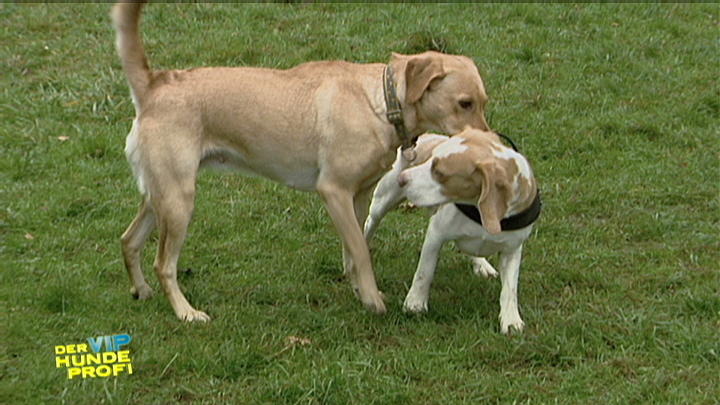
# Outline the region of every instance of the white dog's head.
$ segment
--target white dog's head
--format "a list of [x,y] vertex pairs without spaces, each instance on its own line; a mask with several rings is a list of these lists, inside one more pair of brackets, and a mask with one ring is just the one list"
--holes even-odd
[[485,106],[488,100],[484,85],[474,61],[464,56],[452,55],[430,51],[415,55],[393,54],[390,63],[397,75],[398,87],[398,95],[403,102],[403,110],[405,114],[406,126],[415,135],[430,131],[439,131],[447,133],[458,133],[466,127],[489,130],[485,115]]
[[408,199],[416,205],[424,207],[433,206],[451,202],[460,202],[478,205],[483,225],[489,233],[497,234],[501,231],[500,222],[503,218],[519,213],[530,205],[535,197],[536,185],[530,166],[522,155],[505,146],[494,133],[471,129],[467,129],[462,132],[437,145],[428,159],[422,163],[403,171],[397,179]]

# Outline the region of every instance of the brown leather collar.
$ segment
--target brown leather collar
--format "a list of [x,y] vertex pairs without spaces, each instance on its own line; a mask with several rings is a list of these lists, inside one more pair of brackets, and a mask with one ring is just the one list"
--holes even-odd
[[415,142],[413,138],[406,128],[403,117],[402,108],[395,89],[394,74],[392,67],[389,64],[385,66],[383,73],[383,88],[387,111],[386,116],[388,120],[395,128],[397,134],[401,142],[403,151],[406,151],[413,147]]

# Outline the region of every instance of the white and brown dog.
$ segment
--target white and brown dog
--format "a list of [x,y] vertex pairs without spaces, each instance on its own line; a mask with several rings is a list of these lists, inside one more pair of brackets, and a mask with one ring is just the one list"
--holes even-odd
[[139,32],[141,3],[119,3],[113,9],[118,52],[130,85],[136,116],[124,149],[143,196],[139,212],[122,237],[123,258],[132,284],[131,293],[142,300],[153,294],[141,270],[141,250],[153,228],[159,229],[159,245],[154,265],[156,273],[177,317],[187,321],[208,321],[208,314],[191,307],[176,281],[177,264],[193,211],[198,169],[205,166],[222,166],[266,177],[297,189],[319,192],[343,243],[343,264],[354,290],[366,307],[378,313],[386,312],[382,296],[377,288],[369,251],[361,227],[365,220],[374,185],[391,166],[399,144],[409,145],[415,137],[426,131],[456,132],[467,126],[488,130],[483,108],[488,99],[475,63],[467,57],[428,52],[417,55],[393,55],[388,64],[359,64],[337,61],[309,62],[287,70],[246,67],[157,71],[149,68]]
[[404,302],[404,309],[409,312],[427,312],[429,292],[441,248],[445,242],[454,241],[459,250],[473,257],[474,272],[485,277],[495,277],[499,274],[484,257],[500,253],[499,267],[502,286],[500,301],[500,327],[503,334],[513,329],[520,331],[525,327],[518,310],[517,289],[523,243],[529,236],[540,211],[540,199],[535,179],[527,159],[515,150],[504,145],[495,133],[467,129],[451,138],[433,134],[422,135],[417,141],[415,159],[408,163],[400,152],[392,169],[380,181],[374,193],[369,216],[365,224],[365,234],[369,241],[383,216],[405,199],[420,207],[439,207],[430,220],[418,265],[411,288]]

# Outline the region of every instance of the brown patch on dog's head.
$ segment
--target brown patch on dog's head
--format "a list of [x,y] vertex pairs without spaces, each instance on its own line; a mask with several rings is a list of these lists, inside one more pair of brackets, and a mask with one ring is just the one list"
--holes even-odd
[[431,164],[431,172],[433,179],[442,185],[443,194],[453,201],[459,201],[476,200],[481,193],[482,183],[482,178],[477,177],[477,167],[469,154],[465,153],[457,153],[449,156],[434,158]]
[[450,55],[431,51],[414,55],[393,54],[391,62],[398,76],[399,93],[404,95],[404,108],[406,115],[406,126],[415,134],[434,130],[449,133],[457,133],[468,127],[484,130],[489,130],[484,111],[488,99],[483,82],[477,68],[471,59],[463,56]]
[[[534,186],[530,181],[518,176],[519,168],[513,159],[499,159],[493,152],[500,144],[497,136],[491,133],[468,129],[452,138],[462,138],[462,145],[469,147],[465,151],[441,157],[434,157],[431,166],[431,173],[434,180],[442,185],[442,193],[452,201],[458,201],[475,202],[479,209],[483,225],[489,233],[494,234],[501,232],[500,222],[507,214],[514,196],[513,182],[516,178],[524,182],[520,188],[521,193]],[[522,195],[524,201],[528,196]]]

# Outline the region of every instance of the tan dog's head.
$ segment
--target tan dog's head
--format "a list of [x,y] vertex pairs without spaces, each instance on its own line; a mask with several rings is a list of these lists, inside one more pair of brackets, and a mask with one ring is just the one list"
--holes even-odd
[[421,54],[409,55],[393,54],[390,63],[396,73],[396,80],[398,84],[398,96],[401,100],[407,127],[415,135],[430,131],[439,131],[447,133],[458,133],[466,127],[489,130],[485,117],[485,106],[488,100],[483,82],[477,68],[471,59],[463,56],[449,55],[430,51]]
[[500,222],[503,218],[520,212],[528,207],[532,202],[536,192],[536,186],[532,171],[526,159],[520,154],[505,146],[494,133],[467,129],[436,146],[427,160],[402,172],[398,180],[408,199],[418,206],[433,206],[451,202],[460,202],[477,204],[484,227],[491,235],[501,232]]

